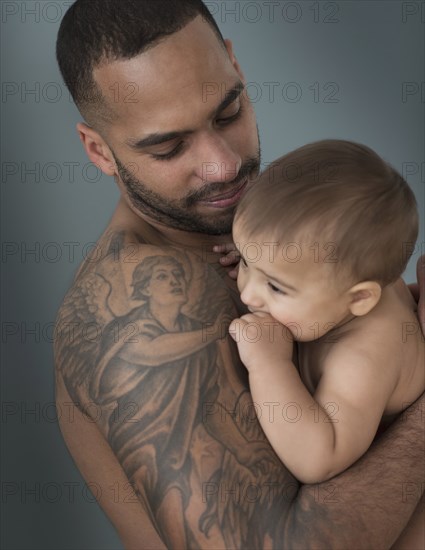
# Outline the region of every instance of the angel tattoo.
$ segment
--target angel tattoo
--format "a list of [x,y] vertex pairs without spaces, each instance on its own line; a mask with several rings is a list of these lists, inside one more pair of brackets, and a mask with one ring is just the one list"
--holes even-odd
[[[224,426],[219,414],[205,417],[202,410],[204,403],[218,403],[220,390],[216,341],[223,337],[232,318],[227,307],[223,308],[212,323],[205,324],[181,312],[188,299],[188,282],[183,264],[169,254],[146,256],[135,268],[132,274],[132,292],[130,299],[140,303],[123,315],[115,315],[110,306],[112,287],[103,275],[96,273],[84,274],[83,283],[76,285],[65,300],[58,326],[74,326],[72,338],[60,337],[57,342],[57,353],[61,355],[62,374],[71,397],[84,412],[86,403],[95,403],[102,409],[102,417],[97,420],[140,499],[147,499],[154,515],[152,520],[160,525],[172,547],[186,547],[195,541],[195,535],[188,532],[186,524],[165,516],[161,511],[169,509],[168,502],[172,499],[174,509],[180,510],[182,517],[189,504],[195,466],[191,447],[202,429],[205,439],[213,439],[221,444],[211,476],[221,470],[223,459],[230,452],[245,471],[264,472],[275,459],[262,439],[248,441],[235,422],[229,416]],[[212,517],[209,521],[200,528],[208,532]]]

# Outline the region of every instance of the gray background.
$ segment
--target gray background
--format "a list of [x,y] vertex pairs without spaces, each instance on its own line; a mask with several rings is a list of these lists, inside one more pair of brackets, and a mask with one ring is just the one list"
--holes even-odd
[[[118,196],[113,179],[104,177],[89,164],[74,128],[80,117],[62,83],[55,61],[55,39],[61,17],[70,2],[2,2],[1,6],[2,152],[2,401],[2,504],[1,547],[5,549],[119,549],[122,545],[77,472],[61,438],[53,409],[52,323],[63,296],[80,261],[105,227]],[[376,1],[312,2],[218,1],[206,1],[226,36],[234,40],[234,48],[249,83],[248,92],[256,107],[265,163],[306,142],[325,137],[347,138],[367,143],[403,173],[417,195],[420,211],[424,213],[424,25],[425,13],[424,2]],[[424,243],[423,217],[418,248],[406,272],[407,281],[415,280],[414,264]]]

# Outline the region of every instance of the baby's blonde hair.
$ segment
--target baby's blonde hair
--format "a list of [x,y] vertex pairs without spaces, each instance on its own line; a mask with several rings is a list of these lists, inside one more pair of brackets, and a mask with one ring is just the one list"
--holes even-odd
[[240,224],[247,237],[253,239],[263,235],[283,243],[293,242],[318,243],[322,250],[330,243],[335,247],[334,265],[338,273],[341,269],[354,282],[373,280],[384,286],[396,280],[404,270],[413,250],[418,232],[418,218],[416,201],[413,192],[399,173],[369,148],[363,145],[343,140],[324,140],[303,146],[273,162],[259,177],[254,184],[245,194],[236,211],[235,222]]

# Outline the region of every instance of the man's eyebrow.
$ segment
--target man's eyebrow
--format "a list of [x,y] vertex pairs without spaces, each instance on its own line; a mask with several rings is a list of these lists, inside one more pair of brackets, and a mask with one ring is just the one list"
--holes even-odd
[[[193,130],[183,130],[179,131],[175,131],[163,133],[153,133],[141,139],[133,139],[131,138],[127,139],[125,143],[133,149],[138,150],[157,145],[179,138],[184,137],[193,133]],[[239,80],[229,91],[227,91],[223,99],[219,105],[211,114],[211,117],[221,112],[238,98],[244,89],[244,84]]]
[[125,143],[133,149],[138,150],[146,148],[152,146],[161,144],[186,135],[189,135],[193,131],[172,131],[174,132],[161,133],[154,133],[150,134],[146,137],[139,140],[137,139],[128,139]]
[[245,88],[244,84],[239,80],[230,90],[226,92],[226,94],[223,99],[219,106],[214,111],[212,114],[216,114],[222,111],[239,97]]

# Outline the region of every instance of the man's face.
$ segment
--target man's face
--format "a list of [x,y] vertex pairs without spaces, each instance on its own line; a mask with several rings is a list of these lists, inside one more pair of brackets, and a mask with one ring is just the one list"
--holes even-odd
[[235,60],[231,59],[208,24],[198,17],[181,30],[135,58],[112,62],[94,70],[94,77],[118,118],[106,129],[104,137],[113,153],[117,168],[117,179],[126,200],[133,210],[144,217],[177,229],[213,234],[230,233],[235,207],[250,180],[258,174],[260,159],[258,134],[253,109],[243,89],[243,77]]

